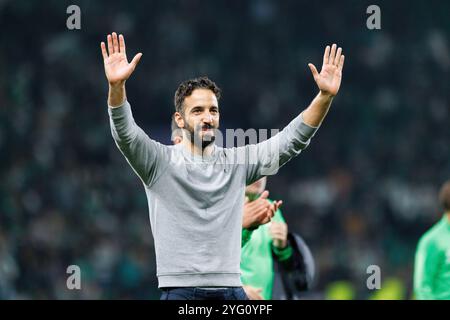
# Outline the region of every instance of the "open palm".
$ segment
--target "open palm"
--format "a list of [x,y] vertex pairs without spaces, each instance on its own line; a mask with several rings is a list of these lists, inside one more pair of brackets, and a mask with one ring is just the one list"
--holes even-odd
[[342,76],[342,71],[345,57],[342,54],[342,48],[337,48],[336,44],[333,44],[330,52],[330,46],[327,46],[325,50],[321,72],[319,73],[314,65],[310,63],[309,66],[313,75],[315,81],[322,93],[332,96],[334,96],[338,93],[341,82]]
[[130,76],[136,67],[139,61],[143,54],[141,53],[136,54],[132,61],[128,63],[126,52],[125,43],[123,35],[118,36],[114,31],[112,34],[107,36],[108,52],[106,50],[105,42],[101,42],[101,49],[103,57],[104,63],[105,73],[109,83],[113,85],[124,83]]

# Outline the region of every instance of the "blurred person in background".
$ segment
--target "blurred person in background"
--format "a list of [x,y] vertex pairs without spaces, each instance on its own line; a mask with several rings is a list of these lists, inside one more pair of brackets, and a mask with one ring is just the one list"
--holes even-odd
[[439,201],[444,210],[444,214],[440,221],[436,224],[422,236],[418,244],[415,258],[414,277],[414,291],[416,299],[425,300],[450,300],[450,181],[447,181],[441,188],[439,195]]
[[[297,291],[303,291],[309,289],[312,281],[314,270],[314,263],[309,249],[301,238],[297,235],[288,233],[288,227],[280,209],[282,201],[275,201],[277,208],[274,215],[258,224],[252,224],[253,216],[251,205],[259,200],[268,196],[268,191],[265,189],[268,177],[264,177],[254,183],[246,187],[246,202],[244,206],[243,221],[243,233],[250,233],[249,239],[243,246],[241,256],[241,278],[245,292],[250,300],[266,300],[278,298],[292,299]],[[274,296],[273,291],[276,273],[280,273],[278,278],[281,290]]]
[[[248,239],[243,246],[241,256],[241,278],[245,292],[250,300],[267,300],[272,298],[272,291],[274,276],[274,271],[272,251],[280,262],[292,258],[292,249],[287,242],[287,226],[281,213],[280,208],[276,210],[273,218],[269,217],[260,224],[253,223],[253,211],[251,206],[259,199],[268,197],[268,191],[264,189],[268,178],[264,177],[254,183],[246,187],[245,191],[246,197],[246,202],[244,206],[243,221],[243,238]],[[283,201],[279,201],[275,203],[281,205]]]

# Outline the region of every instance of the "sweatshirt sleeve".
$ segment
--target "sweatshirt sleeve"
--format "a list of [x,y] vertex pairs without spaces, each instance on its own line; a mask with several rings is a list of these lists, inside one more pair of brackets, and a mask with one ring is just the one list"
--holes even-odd
[[262,176],[273,175],[277,173],[278,169],[298,154],[309,145],[311,139],[319,128],[306,125],[301,114],[295,118],[281,131],[269,139],[260,143],[245,146],[246,150],[245,154],[247,167],[247,174],[246,181],[248,185],[260,179]]
[[289,243],[288,244],[285,248],[280,249],[272,245],[272,249],[279,262],[280,261],[284,261],[292,257],[293,253],[293,250]]
[[111,132],[117,146],[126,159],[129,164],[145,185],[149,186],[155,181],[162,166],[165,146],[149,138],[141,128],[137,126],[133,118],[131,108],[129,102],[125,101],[123,105],[114,108],[108,107],[108,112],[110,120]]
[[243,228],[242,231],[242,235],[241,248],[243,247],[250,241],[251,237],[253,231],[245,228]]

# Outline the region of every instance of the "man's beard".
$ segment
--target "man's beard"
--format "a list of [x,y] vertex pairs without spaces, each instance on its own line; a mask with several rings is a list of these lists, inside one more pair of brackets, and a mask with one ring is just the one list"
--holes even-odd
[[204,149],[215,141],[215,135],[203,136],[203,137],[199,134],[201,133],[203,129],[211,129],[215,130],[214,126],[208,124],[202,125],[197,126],[197,129],[195,129],[188,124],[186,120],[185,121],[185,129],[186,129],[190,139],[191,143]]

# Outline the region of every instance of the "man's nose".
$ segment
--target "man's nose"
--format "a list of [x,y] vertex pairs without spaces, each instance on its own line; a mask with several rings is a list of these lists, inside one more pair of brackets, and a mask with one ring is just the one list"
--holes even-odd
[[203,118],[203,122],[206,123],[210,123],[208,124],[212,123],[213,119],[213,115],[212,117],[211,113],[207,112],[204,116]]

